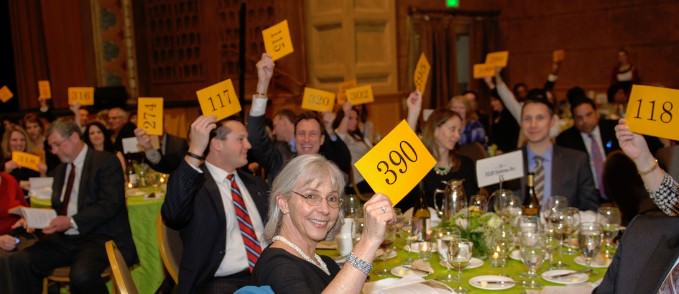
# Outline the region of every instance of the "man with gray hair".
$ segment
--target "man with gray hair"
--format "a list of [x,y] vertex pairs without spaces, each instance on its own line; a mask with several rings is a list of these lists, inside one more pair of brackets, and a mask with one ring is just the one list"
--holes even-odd
[[[9,256],[12,266],[10,273],[4,267],[0,268],[0,281],[9,276],[11,283],[5,293],[41,293],[41,279],[48,275],[57,267],[70,266],[70,288],[73,293],[108,293],[108,289],[100,275],[109,266],[104,243],[109,240],[114,240],[128,264],[136,264],[138,258],[132,237],[125,200],[123,172],[118,160],[113,154],[90,149],[82,140],[79,126],[71,120],[57,120],[47,130],[47,141],[53,154],[57,155],[62,163],[54,169],[51,204],[58,216],[51,220],[48,226],[42,229],[44,236],[32,246]],[[27,225],[23,219],[16,222],[15,227]]]
[[[262,179],[237,170],[248,163],[247,154],[251,147],[246,128],[240,121],[229,119],[217,122],[213,116],[200,116],[191,124],[189,149],[181,163],[169,178],[167,192],[161,211],[164,222],[168,227],[179,230],[183,245],[183,254],[179,274],[178,293],[230,293],[250,283],[251,272],[261,252],[267,246],[263,234],[263,228],[267,215],[267,192],[269,188]],[[207,150],[207,157],[202,156]]]

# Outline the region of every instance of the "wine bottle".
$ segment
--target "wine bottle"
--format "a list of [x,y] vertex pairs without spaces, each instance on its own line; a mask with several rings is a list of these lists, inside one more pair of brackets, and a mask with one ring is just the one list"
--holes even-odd
[[527,180],[526,197],[525,197],[523,206],[522,211],[522,215],[527,216],[538,216],[540,209],[540,205],[534,185],[534,173],[528,173]]
[[413,231],[418,233],[418,241],[427,241],[427,224],[431,216],[424,196],[424,192],[420,190],[420,195],[418,203],[414,208],[414,221],[413,223],[415,227]]
[[128,182],[128,188],[135,188],[137,185],[137,178],[134,167],[134,163],[131,159],[127,159],[126,169],[126,173]]

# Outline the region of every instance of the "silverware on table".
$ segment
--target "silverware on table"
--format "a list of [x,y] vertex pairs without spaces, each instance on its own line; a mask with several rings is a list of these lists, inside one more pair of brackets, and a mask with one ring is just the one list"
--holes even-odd
[[410,270],[418,272],[428,274],[426,275],[432,274],[432,272],[425,270],[413,267],[414,266],[408,265],[403,265],[402,267]]
[[592,272],[592,268],[584,270],[570,272],[568,273],[558,274],[550,276],[551,279],[555,279],[567,277],[579,274],[588,274]]

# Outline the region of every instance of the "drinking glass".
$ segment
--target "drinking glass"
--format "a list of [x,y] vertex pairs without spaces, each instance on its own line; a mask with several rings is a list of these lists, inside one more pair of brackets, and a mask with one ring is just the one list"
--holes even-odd
[[514,195],[510,190],[500,189],[492,193],[490,198],[493,205],[494,211],[502,218],[504,223],[511,224],[515,218],[520,214],[522,206],[520,199]]
[[448,249],[448,262],[452,268],[457,269],[457,275],[458,283],[457,287],[453,289],[455,293],[465,293],[468,291],[463,286],[462,275],[462,271],[469,263],[472,257],[473,244],[469,240],[463,239],[459,239],[456,244],[452,244]]
[[488,211],[488,200],[486,196],[481,194],[477,194],[475,195],[471,195],[469,203],[469,207],[479,211],[484,212]]
[[456,255],[459,248],[458,243],[460,239],[459,235],[451,234],[446,234],[440,236],[438,240],[438,250],[441,258],[444,262],[447,269],[447,275],[445,281],[453,281],[452,273],[451,269],[452,265],[450,261],[450,255]]
[[386,227],[385,235],[384,239],[380,245],[380,249],[382,249],[383,254],[377,258],[382,261],[382,269],[378,273],[379,275],[386,276],[390,274],[390,267],[387,261],[390,257],[394,249],[393,246],[396,236],[396,229],[393,224]]
[[554,224],[547,222],[543,227],[543,234],[542,234],[545,252],[547,259],[548,257],[547,263],[551,269],[555,269],[564,266],[560,261],[555,261],[554,255],[559,247],[559,240],[555,232],[554,228]]
[[537,276],[537,270],[542,263],[543,259],[545,255],[544,249],[540,245],[534,246],[524,246],[522,245],[520,250],[523,263],[527,266],[526,279],[522,281],[523,288],[532,289],[541,288],[542,286],[536,278]]
[[567,239],[575,230],[579,224],[579,213],[576,208],[563,208],[559,209],[553,209],[550,214],[547,220],[548,221],[549,229],[559,242],[558,250],[559,256],[556,262],[551,265],[555,267],[564,267],[563,257],[565,244]]
[[548,217],[549,219],[550,214],[555,211],[560,209],[564,209],[568,207],[568,201],[566,197],[565,196],[553,195],[547,201],[544,207],[542,208],[541,215],[546,222]]
[[580,212],[578,208],[572,207],[565,208],[566,220],[567,220],[565,229],[566,248],[569,255],[577,254],[578,245],[577,244],[577,233],[579,229],[580,221]]
[[520,232],[528,231],[529,232],[538,232],[540,227],[540,221],[539,217],[535,216],[521,216],[519,219],[519,225],[518,227]]
[[592,222],[586,222],[581,224],[578,236],[578,240],[579,246],[586,261],[587,266],[591,268],[591,263],[593,258],[598,254],[600,249],[602,238],[602,233],[599,224]]
[[604,255],[607,259],[611,258],[615,250],[615,245],[614,240],[618,233],[620,229],[621,221],[621,213],[617,207],[602,207],[598,209],[598,213],[596,219],[597,222],[601,227],[603,233],[603,237]]

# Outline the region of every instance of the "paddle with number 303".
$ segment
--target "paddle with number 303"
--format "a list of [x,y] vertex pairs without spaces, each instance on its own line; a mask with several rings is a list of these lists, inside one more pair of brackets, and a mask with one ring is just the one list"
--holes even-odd
[[374,147],[354,164],[356,168],[375,191],[387,195],[395,206],[419,181],[432,169],[436,161],[405,120],[400,123]]

